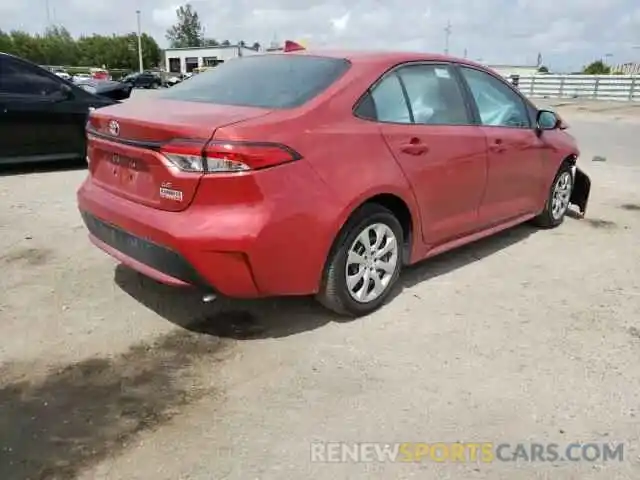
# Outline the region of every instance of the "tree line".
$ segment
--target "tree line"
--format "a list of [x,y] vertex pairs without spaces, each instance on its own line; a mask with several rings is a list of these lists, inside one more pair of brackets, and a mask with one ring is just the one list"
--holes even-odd
[[[37,34],[33,35],[23,31],[0,32],[0,52],[10,53],[41,65],[100,67],[137,70],[139,65],[138,54],[138,40],[135,32],[123,35],[94,35],[75,38],[63,27],[55,26],[47,29],[44,34]],[[156,41],[146,33],[141,35],[144,68],[150,68],[160,65],[162,52]]]
[[[105,67],[111,69],[137,70],[139,65],[137,36],[135,32],[122,35],[100,35],[96,34],[74,38],[67,29],[61,26],[51,26],[42,34],[33,34],[18,30],[7,32],[0,30],[0,52],[10,53],[41,65],[89,67]],[[229,46],[233,43],[228,40],[220,41],[206,37],[198,14],[188,2],[176,10],[176,23],[165,34],[172,48],[185,47]],[[163,54],[157,42],[144,32],[141,36],[144,68],[153,68],[161,65]],[[249,44],[241,40],[236,44],[257,50],[261,48],[259,41]]]

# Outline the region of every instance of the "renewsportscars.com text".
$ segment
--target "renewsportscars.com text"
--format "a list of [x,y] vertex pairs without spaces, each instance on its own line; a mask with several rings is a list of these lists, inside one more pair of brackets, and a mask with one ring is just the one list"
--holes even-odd
[[570,443],[563,445],[555,443],[495,443],[491,442],[469,443],[430,443],[414,442],[392,443],[361,442],[355,443],[328,442],[311,444],[311,462],[343,463],[348,462],[426,462],[453,463],[470,462],[474,463],[517,462],[607,462],[624,460],[624,445],[607,443]]

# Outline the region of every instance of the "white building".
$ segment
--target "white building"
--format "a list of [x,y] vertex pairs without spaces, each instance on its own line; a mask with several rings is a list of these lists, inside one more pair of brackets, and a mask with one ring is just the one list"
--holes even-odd
[[165,61],[165,66],[168,71],[174,73],[186,73],[191,72],[198,67],[215,66],[231,59],[243,56],[254,55],[261,53],[249,47],[237,45],[231,45],[229,46],[191,47],[179,48],[169,48],[164,51]]

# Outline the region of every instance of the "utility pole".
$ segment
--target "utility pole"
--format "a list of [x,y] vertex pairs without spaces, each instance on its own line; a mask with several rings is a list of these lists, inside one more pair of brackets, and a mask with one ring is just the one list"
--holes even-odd
[[449,55],[449,41],[451,33],[451,28],[452,28],[450,20],[449,22],[448,20],[446,28],[444,29],[445,33],[445,55]]
[[463,58],[466,59],[467,59],[468,54],[467,49],[466,47],[464,50],[464,54]]
[[45,0],[46,13],[47,19],[47,28],[50,28],[52,23],[51,20],[51,12],[49,0]]
[[142,48],[141,33],[141,25],[140,16],[141,12],[140,10],[136,10],[137,20],[137,26],[138,48],[139,70],[142,73],[144,69],[143,64]]

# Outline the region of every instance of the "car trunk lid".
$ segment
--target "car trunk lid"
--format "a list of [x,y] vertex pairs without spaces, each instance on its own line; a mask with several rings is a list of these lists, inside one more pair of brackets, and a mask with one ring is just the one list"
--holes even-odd
[[187,208],[195,196],[203,171],[182,171],[170,162],[164,152],[176,143],[192,145],[191,151],[203,152],[208,142],[218,128],[268,114],[270,110],[258,108],[159,100],[147,101],[130,100],[118,105],[96,110],[91,113],[87,127],[87,156],[91,178],[98,185],[114,194],[157,209],[172,211],[180,211]]

